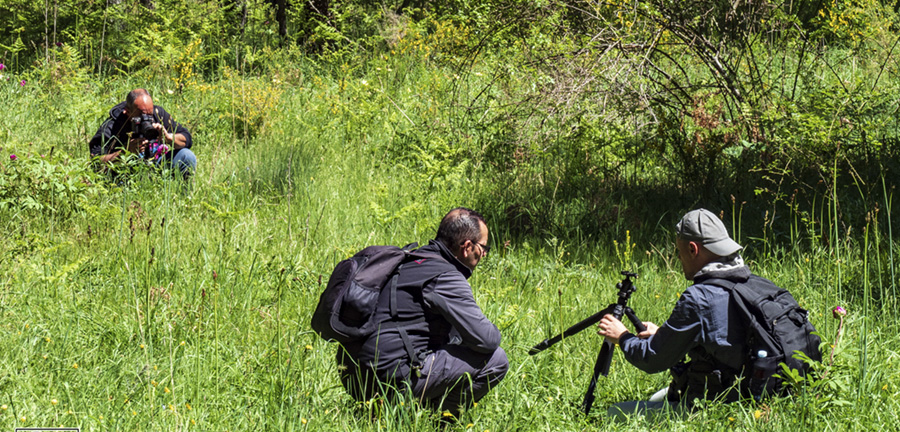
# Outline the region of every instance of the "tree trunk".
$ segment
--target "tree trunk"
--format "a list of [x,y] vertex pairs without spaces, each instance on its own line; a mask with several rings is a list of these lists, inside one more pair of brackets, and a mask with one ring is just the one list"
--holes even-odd
[[278,33],[283,40],[287,37],[286,14],[287,4],[287,0],[276,0],[276,20],[278,23],[279,28]]

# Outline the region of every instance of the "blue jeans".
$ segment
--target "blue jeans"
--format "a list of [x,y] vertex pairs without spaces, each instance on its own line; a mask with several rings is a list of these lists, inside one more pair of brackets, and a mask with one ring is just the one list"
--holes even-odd
[[[178,168],[186,180],[196,169],[197,163],[197,159],[194,153],[189,148],[182,148],[168,153],[165,157],[165,165],[161,165],[166,168]],[[157,164],[161,164],[163,160],[162,158],[156,162]]]

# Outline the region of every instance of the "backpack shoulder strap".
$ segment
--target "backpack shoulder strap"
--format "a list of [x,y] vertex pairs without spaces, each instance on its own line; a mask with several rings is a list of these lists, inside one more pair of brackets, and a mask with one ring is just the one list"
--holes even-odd
[[760,322],[761,314],[759,306],[764,298],[771,297],[781,289],[773,284],[763,284],[758,282],[765,279],[752,276],[745,282],[739,282],[718,278],[712,278],[704,280],[700,283],[717,286],[729,291],[733,302],[740,312],[744,322],[753,335],[762,339],[764,343],[770,346],[777,346],[776,342],[766,329],[765,325]]
[[414,249],[418,244],[412,243],[402,248],[406,255],[392,276],[390,280],[388,289],[390,310],[390,321],[382,323],[382,327],[392,327],[397,329],[410,360],[411,367],[417,373],[421,368],[422,364],[410,340],[407,330],[407,328],[419,325],[425,322],[425,317],[423,316],[411,321],[401,323],[394,321],[397,317],[398,313],[397,298],[397,288],[400,272],[403,267],[412,260],[423,259],[443,259],[439,253],[426,252]]
[[401,263],[394,272],[388,284],[388,292],[390,296],[389,300],[390,314],[391,319],[395,319],[397,316],[397,287],[400,270],[412,259],[434,259],[441,258],[439,254],[420,251],[417,248],[419,243],[410,243],[403,247],[402,249],[405,255]]
[[703,280],[700,284],[706,284],[720,287],[740,297],[740,299],[749,304],[759,304],[761,300],[767,297],[773,297],[784,290],[776,286],[766,279],[753,275],[745,282],[736,282],[731,280],[719,278],[711,278]]

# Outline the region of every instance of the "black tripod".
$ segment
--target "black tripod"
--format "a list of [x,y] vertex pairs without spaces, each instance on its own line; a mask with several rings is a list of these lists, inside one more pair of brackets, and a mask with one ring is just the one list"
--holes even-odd
[[[550,347],[565,338],[576,334],[600,321],[606,314],[610,314],[620,320],[626,315],[638,332],[646,331],[646,327],[642,323],[631,308],[626,305],[631,295],[636,289],[633,284],[631,278],[636,278],[638,274],[622,270],[621,274],[626,277],[616,285],[618,296],[617,302],[581,321],[570,327],[560,334],[545,340],[531,348],[528,355],[534,355]],[[600,374],[608,376],[614,345],[605,339],[597,358],[594,368],[593,375],[581,406],[585,414],[589,414],[594,401],[594,391]]]

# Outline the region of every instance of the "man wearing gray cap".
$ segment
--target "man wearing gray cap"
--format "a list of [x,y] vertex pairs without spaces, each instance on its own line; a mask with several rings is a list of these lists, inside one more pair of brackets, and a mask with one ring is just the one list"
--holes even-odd
[[[609,314],[600,321],[598,333],[621,347],[627,361],[647,373],[656,373],[669,369],[673,377],[672,384],[646,401],[613,404],[608,413],[621,418],[625,414],[642,413],[647,414],[657,410],[688,406],[695,398],[734,401],[740,397],[740,391],[734,384],[746,360],[748,331],[730,297],[729,291],[719,286],[703,283],[709,279],[723,279],[739,283],[747,282],[752,275],[739,253],[743,247],[731,239],[722,221],[713,213],[703,208],[687,213],[676,226],[678,255],[685,278],[694,282],[681,296],[667,321],[661,327],[646,321],[647,330],[637,335],[631,334],[621,322]],[[692,361],[684,361],[686,354]]]

